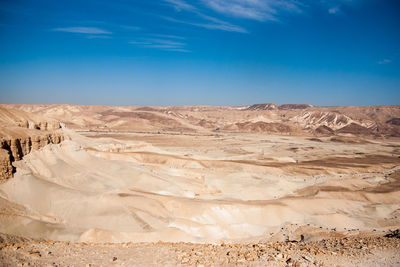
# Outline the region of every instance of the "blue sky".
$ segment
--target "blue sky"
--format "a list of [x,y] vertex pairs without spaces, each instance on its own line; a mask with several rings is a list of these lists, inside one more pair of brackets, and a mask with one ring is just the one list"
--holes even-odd
[[0,0],[0,103],[58,103],[104,105],[244,105],[256,103],[308,103],[316,105],[367,105],[400,104],[400,1],[396,0],[178,0],[102,0],[70,1],[38,0],[33,1],[13,0]]

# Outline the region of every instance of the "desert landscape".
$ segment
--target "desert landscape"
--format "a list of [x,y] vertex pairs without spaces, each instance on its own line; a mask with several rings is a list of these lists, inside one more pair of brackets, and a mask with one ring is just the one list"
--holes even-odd
[[0,261],[5,266],[29,265],[42,266],[147,266],[152,265],[245,266],[400,266],[400,226],[400,106],[346,106],[322,107],[303,104],[258,104],[246,106],[102,106],[1,104],[0,109],[1,136],[0,233]]
[[2,0],[0,6],[0,267],[29,266],[85,267],[114,266],[204,266],[367,267],[400,267],[400,1],[329,0],[166,0],[26,1]]

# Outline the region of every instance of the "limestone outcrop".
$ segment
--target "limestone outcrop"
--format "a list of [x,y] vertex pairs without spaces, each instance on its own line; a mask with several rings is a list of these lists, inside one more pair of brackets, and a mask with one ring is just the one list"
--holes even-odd
[[64,140],[64,136],[61,132],[57,132],[58,129],[62,128],[62,124],[58,121],[33,114],[32,113],[6,107],[0,107],[0,182],[8,179],[12,177],[15,171],[15,167],[11,164],[15,161],[21,160],[25,155],[29,154],[32,150],[36,150],[41,148],[48,144],[58,144]]
[[10,152],[4,149],[0,149],[0,182],[1,182],[10,178],[13,176],[14,168],[12,165]]
[[65,139],[63,134],[57,133],[47,133],[26,137],[4,138],[1,139],[0,148],[0,181],[5,180],[11,178],[15,170],[12,164],[15,161],[21,160],[24,156],[28,154],[33,150],[37,150],[49,144],[56,144],[60,143]]
[[26,120],[17,122],[18,127],[28,128],[26,129],[46,130],[49,131],[55,130],[61,128],[60,122],[56,121],[44,121],[36,122],[28,120]]

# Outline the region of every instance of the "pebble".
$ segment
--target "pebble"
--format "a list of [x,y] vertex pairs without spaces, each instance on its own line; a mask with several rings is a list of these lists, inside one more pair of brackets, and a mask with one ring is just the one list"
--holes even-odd
[[309,262],[314,263],[314,259],[305,255],[302,257]]

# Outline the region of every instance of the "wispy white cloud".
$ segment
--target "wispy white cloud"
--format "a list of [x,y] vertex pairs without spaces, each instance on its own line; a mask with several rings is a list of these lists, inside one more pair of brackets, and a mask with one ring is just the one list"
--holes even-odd
[[380,66],[381,65],[388,64],[392,62],[392,60],[390,59],[384,59],[377,62]]
[[192,5],[191,5],[187,3],[183,0],[163,0],[166,2],[170,4],[176,9],[179,11],[183,10],[192,11],[197,10],[197,8]]
[[141,39],[128,42],[130,43],[130,44],[142,47],[149,48],[159,49],[167,51],[186,52],[190,52],[186,47],[186,43],[179,41],[168,39],[147,38],[143,38]]
[[328,13],[331,14],[336,14],[341,11],[340,10],[340,9],[337,5],[336,7],[332,7],[328,9]]
[[[342,6],[354,6],[357,0],[202,0],[196,1],[196,6],[193,3],[189,4],[187,0],[163,0],[179,11],[187,11],[195,13],[199,16],[206,20],[211,17],[207,15],[210,12],[215,12],[230,17],[254,20],[262,22],[269,21],[279,21],[281,16],[285,14],[300,14],[306,9],[313,6],[321,6],[331,14],[335,14],[342,13]],[[216,25],[212,25],[200,23],[193,23],[193,25],[207,25],[207,28],[226,29],[224,28],[230,29],[230,27],[217,27]]]
[[232,17],[248,19],[259,21],[279,21],[278,15],[282,12],[301,13],[304,6],[305,5],[298,0],[199,0],[197,5],[189,4],[184,0],[163,0],[166,2],[178,11],[183,11],[190,12],[197,15],[197,20],[182,20],[168,17],[170,21],[178,22],[209,29],[213,29],[227,31],[243,33],[247,33],[248,31],[242,27],[221,19],[208,15],[212,12],[222,14],[228,17]]
[[88,34],[95,35],[99,34],[104,35],[108,35],[112,34],[112,32],[95,27],[63,27],[61,28],[54,28],[53,31],[56,31],[73,33]]
[[176,35],[164,34],[159,34],[153,33],[148,35],[156,37],[160,38],[171,39],[176,39],[183,40],[187,38],[184,37]]
[[90,39],[109,39],[111,38],[110,35],[88,35],[87,38]]
[[244,33],[248,33],[245,29],[239,26],[235,25],[223,20],[210,16],[206,14],[201,10],[197,7],[186,3],[184,0],[163,0],[173,6],[176,10],[181,11],[186,11],[198,15],[196,16],[203,21],[191,21],[179,20],[174,18],[168,17],[163,18],[176,22],[201,27],[208,29],[213,29],[227,31]]
[[247,33],[247,30],[239,26],[223,21],[219,20],[215,18],[207,17],[209,18],[205,21],[199,22],[192,22],[188,21],[180,20],[170,17],[163,17],[166,19],[173,22],[185,24],[204,28],[209,29],[221,30],[226,31],[243,33]]
[[356,8],[362,4],[363,2],[367,2],[364,0],[319,0],[320,4],[329,14],[333,15],[344,14],[344,11],[350,7],[351,8]]
[[248,33],[248,31],[242,27],[230,24],[230,23],[217,24],[209,23],[191,23],[192,25],[205,28],[208,29],[213,29],[226,31],[242,33]]
[[121,28],[127,30],[134,31],[138,31],[142,29],[141,27],[128,25],[120,25]]
[[291,0],[201,0],[205,5],[215,11],[229,16],[235,17],[255,20],[260,21],[277,21],[279,13],[283,11],[289,12],[293,12],[300,13],[302,5],[299,1]]

